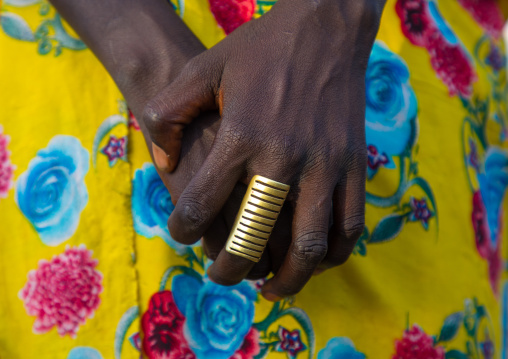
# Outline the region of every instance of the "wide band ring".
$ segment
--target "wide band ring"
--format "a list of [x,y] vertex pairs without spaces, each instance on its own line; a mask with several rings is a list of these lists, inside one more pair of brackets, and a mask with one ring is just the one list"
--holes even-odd
[[246,258],[254,262],[258,262],[261,257],[290,188],[291,186],[257,175],[252,178],[247,191],[243,199],[241,207],[238,213],[232,230],[226,244],[226,249],[229,253]]

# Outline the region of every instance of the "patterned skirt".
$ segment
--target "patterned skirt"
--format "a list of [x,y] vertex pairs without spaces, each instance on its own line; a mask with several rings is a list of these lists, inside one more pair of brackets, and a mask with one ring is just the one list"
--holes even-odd
[[[174,242],[165,225],[172,210],[171,197],[156,173],[139,128],[115,84],[87,48],[45,0],[0,0],[0,359],[34,358],[91,359],[129,358],[200,359],[308,358],[329,359],[363,358],[428,359],[507,358],[508,286],[504,199],[508,182],[508,95],[505,48],[501,37],[504,20],[494,0],[388,0],[366,74],[366,131],[368,158],[366,227],[348,263],[313,278],[298,296],[276,303],[265,301],[258,292],[263,281],[245,281],[231,288],[213,284],[204,273],[209,262],[200,246],[187,247]],[[177,0],[173,3],[175,10],[207,47],[213,45],[241,24],[270,10],[273,0]]]

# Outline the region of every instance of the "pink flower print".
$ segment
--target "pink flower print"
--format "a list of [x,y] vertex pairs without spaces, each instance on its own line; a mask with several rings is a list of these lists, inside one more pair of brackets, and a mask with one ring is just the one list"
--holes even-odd
[[[500,238],[495,238],[495,242],[499,245],[494,246],[491,237],[487,217],[487,210],[479,190],[473,194],[473,204],[472,221],[475,234],[475,240],[477,249],[480,256],[486,260],[487,260],[489,268],[489,280],[494,293],[498,294],[498,285],[502,271],[502,261],[500,251]],[[499,224],[501,227],[502,221],[502,216],[500,213],[499,218]],[[499,231],[497,236],[501,236],[501,231]]]
[[224,30],[226,34],[230,34],[232,32],[238,27],[252,18],[255,8],[255,0],[209,0],[210,8],[217,22]]
[[445,352],[443,346],[434,346],[434,339],[423,331],[418,325],[414,325],[411,329],[404,332],[402,339],[396,340],[395,345],[395,353],[392,357],[392,359],[445,359]]
[[259,341],[259,332],[255,328],[251,328],[245,337],[242,345],[233,355],[230,359],[252,359],[259,354],[260,350]]
[[87,318],[92,318],[100,303],[99,295],[103,290],[101,273],[95,269],[99,261],[91,257],[92,251],[87,250],[85,246],[67,247],[63,253],[54,257],[50,260],[40,260],[37,270],[31,270],[28,274],[28,281],[19,293],[19,297],[24,303],[25,309],[30,316],[37,316],[33,326],[34,333],[39,334],[46,333],[56,325],[59,336],[68,335],[75,338],[80,325],[85,323]]
[[401,21],[401,29],[405,36],[415,45],[421,47],[427,47],[430,38],[436,35],[438,31],[429,14],[427,0],[398,0],[395,7],[397,13]]
[[11,164],[10,159],[10,152],[7,148],[10,140],[9,136],[3,134],[3,128],[0,124],[0,198],[6,198],[9,190],[13,187],[13,174],[15,166]]
[[428,49],[431,59],[431,64],[437,75],[444,83],[448,88],[450,97],[459,94],[463,97],[469,98],[472,94],[473,89],[472,84],[477,80],[477,76],[470,59],[460,44],[450,44],[442,37],[436,37],[430,44]]
[[502,12],[498,5],[496,0],[459,0],[459,2],[471,15],[478,24],[491,36],[495,38],[500,38],[504,24],[504,21]]
[[421,0],[397,0],[396,7],[396,11],[401,21],[401,25],[402,31],[409,41],[415,45],[426,49],[430,56],[431,64],[438,78],[441,79],[448,88],[450,96],[459,95],[468,99],[472,94],[472,83],[478,79],[471,60],[455,34],[442,16],[435,1]]

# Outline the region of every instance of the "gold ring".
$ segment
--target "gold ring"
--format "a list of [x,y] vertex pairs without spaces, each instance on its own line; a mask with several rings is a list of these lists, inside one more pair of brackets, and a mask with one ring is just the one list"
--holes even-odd
[[261,257],[290,188],[291,186],[257,175],[252,178],[247,191],[243,199],[241,207],[238,213],[232,230],[226,244],[226,249],[229,253],[246,258],[254,262],[258,262]]

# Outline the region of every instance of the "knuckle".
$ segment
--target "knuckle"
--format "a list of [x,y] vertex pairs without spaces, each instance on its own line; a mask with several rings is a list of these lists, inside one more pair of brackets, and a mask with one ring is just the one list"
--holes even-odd
[[362,234],[365,228],[365,217],[363,213],[358,215],[352,216],[345,219],[343,228],[341,233],[346,240],[356,243],[356,242]]
[[283,176],[276,180],[283,182],[287,182],[292,180],[292,176],[300,172],[299,170],[304,166],[306,154],[305,149],[297,140],[291,136],[286,136],[266,135],[262,133],[251,139],[252,145],[256,152],[260,154],[251,164],[253,172],[260,173],[265,173],[269,177]]
[[333,164],[337,163],[340,158],[337,148],[335,146],[323,144],[315,149],[311,152],[309,154],[306,167],[306,172],[311,173],[315,173],[320,174],[327,173],[334,170]]
[[199,201],[194,198],[185,198],[181,197],[178,203],[177,208],[179,207],[178,217],[180,224],[184,226],[184,233],[195,234],[200,234],[200,232],[204,230],[210,219],[210,211],[204,203]]
[[300,144],[297,139],[292,136],[271,136],[267,141],[265,136],[259,136],[258,139],[260,148],[264,148],[270,155],[273,158],[286,163],[291,163],[299,158],[298,151],[303,149]]
[[145,107],[143,113],[142,117],[143,121],[150,131],[156,132],[162,130],[164,124],[165,112],[160,104],[159,99],[154,99],[149,101]]
[[357,146],[353,147],[346,148],[343,158],[343,162],[348,166],[349,172],[354,171],[365,171],[367,164],[367,153],[366,146]]
[[242,126],[228,126],[217,135],[216,141],[221,144],[221,148],[224,155],[228,157],[240,157],[250,146],[249,134],[246,129],[243,129]]
[[301,266],[301,269],[313,269],[325,257],[328,248],[327,241],[327,233],[322,231],[316,231],[303,234],[296,239],[295,244],[294,256],[296,260],[296,265]]
[[364,214],[350,217],[344,221],[342,228],[337,228],[335,233],[337,236],[334,240],[338,242],[336,247],[326,255],[326,257],[323,262],[324,267],[329,268],[341,265],[347,261],[351,254],[358,240],[364,232],[365,224]]
[[182,73],[185,73],[186,75],[191,77],[198,76],[200,72],[202,66],[200,64],[200,57],[195,57],[193,58],[187,62],[183,69]]

